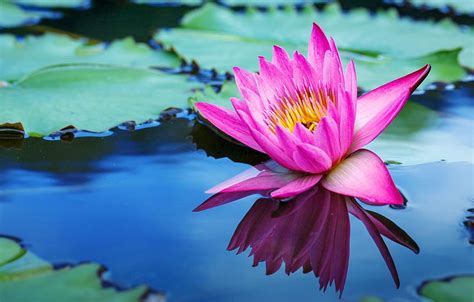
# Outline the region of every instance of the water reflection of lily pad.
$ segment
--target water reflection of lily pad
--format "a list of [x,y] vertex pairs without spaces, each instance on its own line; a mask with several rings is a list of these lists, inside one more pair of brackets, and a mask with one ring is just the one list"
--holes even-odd
[[458,277],[450,278],[442,280],[430,281],[423,284],[419,289],[419,293],[420,295],[430,299],[435,302],[451,301],[452,302],[469,302],[473,301],[474,297],[473,289],[474,287],[474,276],[460,276]]
[[43,136],[59,130],[71,124],[78,129],[99,132],[105,131],[125,121],[134,121],[138,123],[157,118],[162,111],[170,107],[186,107],[186,101],[193,88],[199,87],[198,83],[188,82],[185,76],[164,74],[158,71],[143,69],[84,64],[86,65],[66,65],[46,68],[33,73],[16,83],[0,89],[0,101],[1,107],[6,109],[0,112],[0,124],[8,123],[21,122],[26,132],[33,136]]
[[[337,42],[342,52],[343,60],[354,59],[358,70],[361,75],[358,79],[359,84],[366,89],[372,88],[420,67],[429,62],[434,67],[426,83],[437,81],[451,82],[461,79],[465,74],[461,66],[473,67],[474,63],[470,54],[473,50],[468,41],[472,40],[473,35],[471,31],[462,32],[458,26],[446,21],[440,23],[426,22],[416,22],[400,18],[392,11],[379,13],[375,16],[370,16],[367,10],[354,10],[344,15],[338,6],[329,5],[322,13],[311,7],[299,12],[292,8],[262,12],[249,10],[244,14],[236,13],[228,9],[211,4],[207,5],[189,13],[184,17],[180,28],[160,32],[154,37],[163,43],[166,48],[173,49],[182,57],[188,61],[194,60],[203,68],[215,68],[219,71],[231,71],[232,66],[239,66],[253,71],[257,70],[258,64],[257,55],[271,56],[272,45],[277,44],[289,50],[298,50],[306,53],[310,24],[317,21]],[[459,63],[457,57],[461,50]]]
[[141,67],[160,66],[175,67],[179,65],[179,60],[170,54],[153,50],[144,44],[137,43],[131,38],[126,38],[121,40],[117,40],[108,45],[103,44],[87,45],[81,40],[73,39],[67,36],[56,34],[46,34],[42,36],[28,36],[20,40],[12,35],[0,35],[0,47],[1,51],[0,62],[0,80],[15,80],[39,68],[55,64],[88,63],[114,64],[128,66]]
[[0,263],[0,301],[19,302],[31,301],[40,302],[53,302],[57,301],[66,302],[127,302],[138,301],[147,296],[149,289],[143,285],[129,290],[119,291],[112,287],[103,288],[101,276],[103,269],[100,265],[92,263],[84,264],[73,267],[66,267],[55,270],[52,265],[39,258],[31,252],[25,250],[17,243],[10,239],[1,237],[0,245],[1,256],[10,260],[5,263]]
[[[456,161],[471,161],[472,147],[466,144],[462,139],[470,134],[465,130],[472,126],[472,121],[462,118],[453,119],[446,115],[442,115],[431,109],[416,102],[410,101],[393,122],[380,137],[369,145],[369,149],[373,150],[387,162],[397,162],[405,164],[415,164],[441,160]],[[232,108],[229,97],[241,97],[234,83],[226,83],[218,94],[209,85],[202,92],[198,92],[190,99],[191,107],[194,102],[201,101],[212,103],[228,108]],[[218,134],[227,139],[230,139],[215,129]],[[454,137],[451,131],[456,131],[459,135]],[[461,124],[460,120],[466,121]],[[450,129],[455,126],[456,130]]]

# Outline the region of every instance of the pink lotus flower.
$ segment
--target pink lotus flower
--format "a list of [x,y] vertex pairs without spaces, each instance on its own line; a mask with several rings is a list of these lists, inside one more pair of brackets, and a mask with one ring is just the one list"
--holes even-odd
[[[261,198],[256,201],[237,227],[228,246],[228,251],[237,249],[237,253],[241,253],[250,247],[253,258],[253,266],[257,266],[261,262],[265,262],[267,274],[272,274],[279,270],[284,262],[286,274],[291,274],[302,268],[304,273],[313,272],[319,279],[320,289],[324,290],[334,282],[336,291],[342,295],[349,265],[350,243],[350,228],[349,213],[362,222],[379,250],[398,288],[400,282],[394,261],[382,237],[383,236],[418,253],[419,249],[416,243],[401,229],[391,221],[377,213],[365,210],[356,202],[354,198],[331,192],[318,185],[309,190],[296,196],[289,201],[281,202],[267,198]],[[220,201],[234,199],[238,197],[232,193],[220,193]],[[219,206],[215,199],[207,201],[206,207]]]
[[[328,190],[342,194],[356,197],[366,202],[385,204],[400,204],[404,201],[395,186],[383,162],[376,154],[362,148],[376,138],[391,122],[400,111],[411,94],[427,75],[430,69],[429,64],[412,73],[384,85],[357,98],[357,83],[354,62],[350,62],[344,72],[338,51],[333,40],[328,40],[323,31],[314,23],[308,49],[308,59],[296,51],[291,60],[284,49],[275,45],[272,62],[260,57],[260,71],[257,75],[236,67],[234,71],[236,82],[243,99],[230,98],[235,111],[202,102],[196,104],[200,113],[216,127],[228,135],[244,144],[269,156],[279,164],[295,173],[290,182],[272,192],[272,197],[285,198],[306,190],[319,183]],[[219,192],[215,189],[208,192]]]

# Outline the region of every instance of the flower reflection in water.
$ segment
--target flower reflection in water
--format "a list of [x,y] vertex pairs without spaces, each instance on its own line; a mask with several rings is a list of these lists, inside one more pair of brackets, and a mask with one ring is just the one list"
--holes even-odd
[[[362,208],[354,198],[329,191],[318,185],[311,189],[283,201],[271,198],[261,198],[257,200],[239,224],[228,246],[228,250],[237,250],[238,254],[250,248],[253,256],[253,266],[257,266],[260,262],[265,262],[267,275],[278,271],[284,262],[286,274],[291,274],[302,268],[304,273],[313,272],[319,279],[320,289],[324,290],[333,283],[341,295],[345,284],[349,264],[350,244],[350,228],[349,213],[362,222],[379,250],[388,268],[397,287],[400,283],[396,267],[382,236],[406,247],[416,253],[420,250],[412,238],[394,223],[382,215]],[[248,171],[238,179],[231,180],[234,190],[214,195],[196,209],[198,211],[214,207],[257,193],[268,196],[270,191],[290,180],[284,173],[278,176],[274,168],[272,173],[267,169],[259,171],[258,176],[251,176]],[[266,165],[261,165],[260,168],[277,167],[271,163]],[[275,184],[271,189],[270,183]]]

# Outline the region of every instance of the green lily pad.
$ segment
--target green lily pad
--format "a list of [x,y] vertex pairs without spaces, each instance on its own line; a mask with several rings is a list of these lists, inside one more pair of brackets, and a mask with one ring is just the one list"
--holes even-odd
[[159,5],[180,5],[197,6],[202,4],[204,0],[133,0],[131,1],[138,4]]
[[173,49],[183,58],[188,61],[194,61],[204,68],[214,68],[220,71],[230,71],[234,65],[255,71],[259,68],[257,56],[262,55],[270,58],[273,45],[277,44],[291,52],[297,50],[306,53],[308,40],[312,22],[317,22],[334,38],[342,51],[342,59],[346,62],[351,58],[355,60],[359,76],[359,85],[367,90],[419,68],[429,62],[433,68],[424,85],[437,81],[451,82],[461,79],[466,74],[458,61],[458,54],[465,66],[474,66],[473,60],[469,55],[473,47],[468,43],[474,36],[471,31],[463,32],[455,25],[447,21],[441,23],[425,22],[415,22],[399,18],[392,11],[380,13],[372,18],[366,10],[356,10],[344,15],[338,6],[330,5],[321,13],[310,6],[300,13],[291,8],[283,10],[271,10],[265,13],[250,10],[244,14],[237,13],[225,8],[210,4],[189,13],[183,18],[181,28],[161,31],[154,37],[168,49]]
[[22,248],[12,240],[2,237],[0,237],[0,266],[12,261],[16,258],[21,256],[24,252]]
[[232,105],[229,99],[232,97],[240,97],[240,93],[235,83],[233,82],[229,82],[224,84],[217,94],[212,87],[208,85],[202,90],[196,92],[193,96],[189,98],[189,106],[196,110],[193,103],[200,102],[205,102],[210,103],[224,107],[229,109],[233,109]]
[[435,302],[442,302],[446,301],[455,302],[472,302],[474,299],[474,276],[461,276],[443,280],[431,281],[424,283],[419,290],[419,294],[424,297],[428,298]]
[[300,5],[305,4],[324,3],[332,1],[330,0],[221,0],[220,2],[226,5],[233,6],[249,6],[266,7],[284,5]]
[[[147,294],[148,288],[144,286],[137,287],[129,290],[119,291],[112,287],[104,288],[102,285],[102,280],[100,276],[102,269],[100,265],[92,263],[79,265],[74,267],[67,267],[56,270],[48,263],[29,252],[27,252],[13,261],[7,264],[0,264],[0,301],[17,302],[33,301],[38,302],[121,302],[143,301],[140,299]],[[15,242],[6,238],[0,238],[0,251],[6,250],[10,251],[12,246],[16,246],[16,250],[24,250]],[[11,251],[9,253],[11,257],[15,257],[15,252]]]
[[[388,128],[367,147],[380,155],[385,162],[400,163],[406,165],[410,165],[442,160],[453,161],[472,161],[472,155],[474,151],[471,146],[465,144],[456,136],[451,133],[466,133],[465,129],[472,127],[472,121],[458,117],[458,123],[454,126],[459,128],[447,131],[443,129],[451,124],[452,118],[438,113],[416,102],[409,101],[404,108]],[[196,92],[194,96],[189,99],[190,106],[194,108],[193,104],[197,101],[211,103],[228,108],[232,108],[229,97],[241,97],[234,82],[225,84],[218,94],[209,86],[202,91]],[[235,142],[217,129],[210,125],[215,132],[226,139]]]
[[91,1],[89,0],[10,0],[11,2],[22,5],[36,7],[59,8],[76,8],[85,7],[89,6]]
[[161,66],[174,67],[179,66],[180,62],[175,56],[161,51],[156,51],[141,43],[137,43],[131,38],[127,38],[115,41],[108,45],[104,44],[86,45],[83,40],[73,39],[65,35],[53,34],[49,33],[42,36],[28,36],[20,40],[14,36],[8,34],[0,35],[0,80],[16,80],[38,69],[49,65],[60,64],[85,63],[96,63],[140,67]]
[[57,15],[51,12],[41,11],[36,11],[26,10],[8,0],[0,0],[0,27],[14,27],[26,24],[33,24],[39,22],[43,18],[47,18],[54,17]]
[[360,300],[359,302],[382,302],[384,301],[380,298],[373,296],[370,296],[366,297]]
[[26,132],[33,136],[43,136],[59,130],[67,126],[72,125],[78,129],[99,132],[105,131],[125,121],[133,121],[141,123],[150,119],[156,119],[162,111],[170,107],[184,108],[192,89],[198,88],[200,84],[187,81],[187,77],[179,75],[170,75],[157,71],[146,69],[141,69],[101,65],[80,64],[48,67],[35,72],[15,83],[0,89],[0,124],[21,122]]
[[466,0],[467,1],[459,0],[410,0],[410,1],[413,5],[418,6],[425,5],[429,7],[441,9],[443,8],[450,7],[455,11],[459,13],[472,14],[474,13],[474,4],[472,1]]

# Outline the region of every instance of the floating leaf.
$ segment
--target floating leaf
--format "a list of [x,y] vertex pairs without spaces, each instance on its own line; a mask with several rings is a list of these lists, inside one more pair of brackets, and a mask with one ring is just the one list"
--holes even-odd
[[16,83],[0,89],[0,124],[21,122],[26,132],[33,136],[43,136],[59,130],[67,126],[72,125],[78,129],[99,132],[105,131],[125,121],[133,121],[140,123],[150,119],[156,119],[162,111],[170,107],[184,108],[189,95],[192,89],[199,87],[198,83],[188,82],[185,76],[165,74],[154,70],[97,65],[82,64],[76,65],[54,66],[37,71],[24,78]]
[[138,4],[159,5],[180,5],[197,6],[202,4],[204,0],[133,0],[131,1]]
[[58,16],[57,14],[51,12],[41,11],[26,10],[8,0],[0,0],[0,27],[14,27],[26,24],[33,24],[39,22],[41,18],[50,18]]
[[0,237],[0,266],[12,261],[16,258],[21,256],[24,253],[22,248],[15,242],[9,239],[2,237]]
[[472,302],[474,298],[473,290],[474,286],[474,276],[462,276],[436,281],[430,281],[423,284],[419,290],[419,294],[425,297],[430,299],[435,302],[442,302],[446,301],[455,302]]
[[203,7],[188,13],[183,19],[181,28],[160,32],[154,37],[163,43],[166,48],[173,49],[182,57],[188,61],[194,60],[204,68],[214,68],[220,71],[231,71],[232,66],[238,66],[255,71],[259,68],[257,56],[262,55],[270,58],[273,45],[277,44],[291,51],[297,50],[306,53],[307,45],[312,22],[318,22],[329,35],[333,36],[341,49],[345,63],[350,58],[354,59],[359,73],[359,85],[365,89],[371,89],[392,79],[417,69],[427,63],[432,64],[433,68],[426,83],[437,81],[451,82],[461,79],[465,74],[457,59],[460,50],[466,66],[474,66],[473,60],[469,55],[473,47],[468,43],[474,36],[471,31],[463,32],[455,25],[446,21],[442,23],[424,22],[415,22],[404,19],[400,19],[391,12],[378,13],[374,18],[365,10],[356,10],[344,15],[338,6],[329,5],[322,13],[310,7],[300,13],[290,8],[283,10],[271,10],[267,12],[258,12],[251,10],[244,15],[209,3]]
[[189,100],[190,107],[195,109],[194,104],[196,102],[205,102],[215,104],[229,109],[233,109],[232,105],[229,99],[232,97],[241,97],[237,87],[234,82],[229,82],[224,84],[217,94],[212,87],[208,85],[202,90],[195,93]]
[[368,296],[370,297],[366,297],[359,301],[360,302],[385,302],[382,299],[374,296]]
[[[395,162],[407,165],[443,160],[454,161],[472,161],[471,155],[474,151],[472,147],[462,143],[458,137],[452,135],[453,132],[461,135],[472,126],[472,121],[465,120],[466,124],[462,123],[463,118],[459,118],[453,126],[458,128],[446,130],[445,127],[451,126],[452,118],[445,115],[441,115],[427,107],[413,101],[410,101],[393,122],[375,141],[370,144],[368,148],[375,151],[378,154],[387,162]],[[211,103],[228,108],[233,108],[228,98],[233,97],[241,97],[234,83],[226,83],[218,94],[211,87],[207,86],[203,92],[198,92],[189,100],[192,108],[194,103],[199,101]],[[211,125],[209,125],[215,132],[224,138],[234,142],[236,142],[222,133]]]
[[67,36],[56,34],[46,34],[42,36],[28,36],[23,39],[19,40],[13,35],[4,34],[0,36],[0,79],[5,80],[15,80],[40,68],[49,65],[57,64],[88,63],[114,64],[118,65],[140,67],[161,66],[174,67],[179,66],[180,62],[175,56],[161,51],[156,51],[141,43],[137,43],[131,38],[127,38],[115,41],[108,45],[103,43],[94,45],[86,45],[84,41],[73,39]]
[[226,5],[233,6],[251,6],[264,7],[284,5],[300,5],[305,4],[324,3],[332,1],[330,0],[221,0],[220,2]]
[[416,6],[420,6],[425,5],[430,7],[435,8],[441,9],[449,7],[455,11],[459,13],[472,14],[474,13],[474,3],[469,0],[410,0],[410,4],[411,3]]
[[[33,301],[39,302],[124,302],[141,301],[141,298],[147,295],[148,289],[143,286],[128,290],[119,291],[112,287],[104,288],[100,276],[103,267],[93,263],[86,264],[54,270],[51,265],[28,251],[7,264],[0,264],[0,301],[17,302]],[[10,250],[13,245],[17,250],[24,250],[15,242],[6,238],[0,238],[0,251],[9,251],[11,257],[15,257],[15,252]]]

